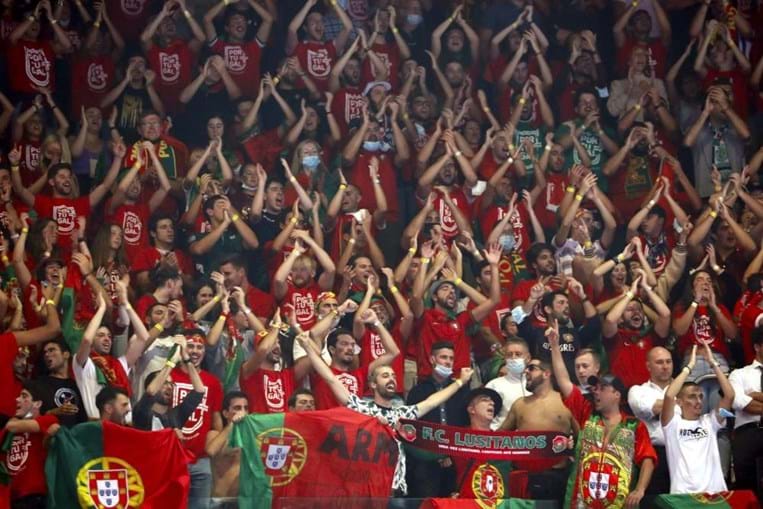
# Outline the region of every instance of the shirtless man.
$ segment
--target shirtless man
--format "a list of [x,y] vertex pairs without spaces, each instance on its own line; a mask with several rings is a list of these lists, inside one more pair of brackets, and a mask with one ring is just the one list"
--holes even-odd
[[234,424],[242,420],[249,412],[249,405],[247,395],[239,391],[231,391],[225,395],[222,406],[222,415],[224,423],[224,427],[222,431],[211,430],[207,438],[206,452],[212,459],[212,467],[213,481],[212,498],[230,499],[234,502],[222,502],[215,507],[219,509],[231,509],[237,506],[235,502],[238,493],[241,452],[240,448],[232,448],[228,446],[231,432]]
[[[507,417],[501,425],[500,430],[533,430],[556,431],[570,435],[578,433],[578,426],[570,411],[564,404],[559,393],[553,389],[551,380],[552,370],[550,363],[536,358],[531,360],[525,369],[526,388],[531,394],[517,400],[512,406]],[[513,462],[515,468],[529,471],[528,488],[531,499],[552,499],[562,502],[565,495],[566,481],[569,475],[570,459],[566,458],[558,463],[554,460],[530,460]]]

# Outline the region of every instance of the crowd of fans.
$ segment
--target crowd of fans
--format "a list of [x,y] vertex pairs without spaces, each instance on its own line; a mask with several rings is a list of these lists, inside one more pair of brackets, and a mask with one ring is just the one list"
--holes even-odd
[[[759,0],[171,0],[165,1],[3,0],[0,21],[0,265],[2,269],[0,357],[0,424],[14,437],[3,446],[14,508],[46,507],[42,435],[95,418],[150,430],[174,428],[196,460],[191,465],[191,508],[237,496],[239,452],[227,446],[232,424],[248,413],[307,411],[346,405],[394,424],[403,417],[488,430],[558,430],[575,436],[575,462],[517,462],[510,495],[563,501],[567,476],[569,507],[648,507],[655,494],[760,489],[763,461],[763,248],[763,195],[760,184],[763,125],[763,3]],[[399,497],[474,496],[469,476],[477,464],[408,451],[402,455],[391,493]]]

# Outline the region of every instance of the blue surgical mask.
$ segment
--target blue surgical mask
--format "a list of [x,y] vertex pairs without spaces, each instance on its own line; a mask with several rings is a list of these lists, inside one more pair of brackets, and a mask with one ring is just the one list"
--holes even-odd
[[320,163],[320,159],[318,155],[305,155],[302,159],[302,165],[306,168],[310,170],[314,170],[318,167]]
[[504,252],[508,252],[513,250],[515,246],[516,242],[515,238],[513,234],[505,234],[500,236],[498,242],[502,247]]
[[521,376],[525,369],[525,360],[522,358],[512,358],[506,360],[506,366],[509,373],[515,376]]
[[410,24],[414,26],[418,26],[423,20],[423,16],[419,14],[408,14],[406,17],[406,21]]
[[452,375],[453,371],[452,367],[443,366],[443,365],[436,364],[433,369],[439,375],[444,378],[448,378]]
[[381,146],[381,142],[379,141],[364,141],[363,144],[363,149],[370,152],[376,152],[380,150]]

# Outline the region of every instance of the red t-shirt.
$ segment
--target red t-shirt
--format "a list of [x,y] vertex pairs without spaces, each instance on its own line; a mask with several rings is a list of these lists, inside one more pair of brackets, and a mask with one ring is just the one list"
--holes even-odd
[[196,56],[186,41],[178,38],[174,40],[164,48],[155,44],[150,48],[146,56],[150,67],[156,74],[155,88],[167,110],[171,112],[177,111],[180,106],[179,96],[182,91],[193,79]]
[[48,492],[45,474],[45,463],[47,452],[42,442],[49,428],[59,422],[57,417],[53,415],[43,415],[35,418],[40,427],[40,432],[34,433],[18,433],[14,434],[10,449],[7,453],[5,460],[5,465],[11,477],[11,498],[15,500],[30,495],[44,495]]
[[315,302],[318,296],[322,291],[320,287],[315,281],[311,281],[307,286],[298,289],[291,281],[287,281],[287,291],[280,303],[280,306],[289,305],[294,308],[297,321],[304,330],[310,330],[316,322],[315,307]]
[[55,93],[55,54],[50,41],[29,41],[21,39],[15,44],[8,45],[7,54],[8,69],[15,70],[8,73],[10,89],[14,92],[25,94],[38,94],[37,88],[48,88]]
[[[521,202],[517,207],[509,222],[513,229],[513,235],[515,239],[515,246],[513,251],[518,252],[524,257],[532,242],[529,234],[530,222],[525,203]],[[508,206],[503,206],[491,205],[480,217],[480,224],[484,240],[487,239],[495,226],[499,222],[503,219],[508,211]]]
[[444,312],[433,308],[425,310],[421,317],[417,320],[415,336],[409,339],[410,350],[417,362],[419,379],[423,379],[431,375],[432,367],[429,361],[433,343],[440,341],[449,341],[453,343],[455,349],[453,370],[457,377],[460,369],[470,366],[470,359],[471,341],[466,331],[474,322],[470,311],[460,313],[454,317],[449,316]]
[[241,389],[248,397],[251,413],[279,413],[286,412],[288,399],[297,387],[297,381],[292,367],[281,371],[258,369],[247,377],[241,375],[239,381]]
[[250,285],[246,292],[246,298],[247,304],[254,313],[255,316],[259,318],[264,318],[268,320],[274,315],[276,308],[276,303],[274,298],[271,294],[267,293],[252,285]]
[[[458,236],[460,232],[451,210],[444,200],[441,191],[433,190],[436,196],[433,202],[433,206],[439,217],[439,221],[444,237],[447,241],[451,241]],[[461,212],[468,222],[471,222],[471,210],[466,195],[461,186],[454,186],[450,191],[451,199]],[[425,203],[417,195],[417,200],[421,206]]]
[[[346,388],[350,393],[362,397],[366,391],[366,383],[368,374],[367,369],[362,367],[352,371],[341,371],[331,366],[329,366],[334,374]],[[332,391],[328,384],[318,374],[311,376],[311,384],[315,398],[316,410],[326,410],[340,406],[336,400]]]
[[605,338],[605,343],[609,358],[610,371],[622,380],[626,387],[630,388],[632,386],[641,384],[648,380],[650,376],[646,366],[648,352],[652,347],[661,343],[651,330],[642,336],[641,331],[619,328],[616,335],[611,338]]
[[41,141],[31,141],[24,139],[19,144],[21,152],[20,169],[20,175],[24,186],[29,187],[42,176],[42,172],[40,166],[42,156],[41,149]]
[[336,48],[333,42],[321,42],[305,41],[297,44],[294,50],[293,54],[297,56],[301,68],[308,73],[318,89],[324,93],[328,88],[328,83],[331,69],[336,59]]
[[369,172],[369,165],[372,157],[377,157],[379,164],[378,173],[381,185],[386,197],[388,206],[387,218],[391,222],[397,222],[399,212],[396,171],[394,165],[394,157],[392,152],[384,152],[371,153],[361,149],[349,178],[349,183],[357,187],[361,195],[359,209],[377,210],[373,184]]
[[[223,395],[221,384],[215,376],[204,370],[200,370],[199,375],[205,387],[203,399],[195,411],[188,419],[182,429],[183,439],[183,445],[198,457],[206,457],[205,444],[207,432],[212,428],[214,412],[221,412]],[[172,405],[174,407],[178,406],[189,392],[194,391],[189,375],[179,367],[174,369],[171,374],[174,383]]]
[[[387,352],[381,340],[381,336],[370,327],[366,327],[364,333],[359,342],[361,349],[359,357],[359,362],[361,367],[368,369],[371,363]],[[402,394],[404,388],[402,383],[404,372],[404,357],[401,353],[392,361],[391,365],[396,375],[398,383],[398,392]],[[399,320],[389,332],[401,352],[403,348],[403,343]]]
[[135,306],[135,310],[139,317],[145,322],[148,311],[153,305],[158,303],[158,300],[153,296],[155,295],[148,293],[141,296]]
[[641,47],[647,49],[647,64],[651,71],[651,75],[660,79],[664,79],[667,67],[667,50],[659,39],[653,39],[647,43],[643,43],[629,37],[622,47],[618,49],[617,56],[617,71],[619,76],[623,77],[627,76],[628,70],[628,64],[632,52],[635,47]]
[[107,54],[93,57],[79,57],[73,59],[71,73],[71,115],[75,118],[79,117],[81,107],[100,107],[100,102],[107,93],[111,89],[115,74],[115,67],[113,59]]
[[609,177],[609,191],[608,195],[617,208],[621,221],[627,222],[642,206],[644,200],[650,193],[659,171],[658,162],[648,157],[634,157],[629,154],[613,176]]
[[[121,226],[124,246],[127,255],[129,260],[135,260],[141,253],[149,247],[147,228],[151,213],[149,205],[145,201],[132,204],[124,203],[117,208],[113,213],[106,218],[107,222]],[[106,207],[108,210],[108,203]]]
[[[723,331],[713,318],[708,307],[703,305],[699,305],[696,310],[691,324],[686,333],[679,338],[679,354],[684,355],[691,346],[695,344],[701,346],[707,342],[712,350],[721,354],[728,360],[730,353],[726,344]],[[686,311],[684,306],[680,305],[674,310],[673,319],[683,316]],[[730,320],[732,320],[732,316],[726,307],[718,303],[719,310]]]
[[149,17],[151,14],[151,4],[154,3],[147,0],[107,0],[106,5],[110,16],[115,26],[119,28],[120,33],[127,43],[138,41],[140,35],[147,25]]
[[258,93],[260,78],[260,66],[263,44],[256,38],[248,42],[238,43],[227,42],[217,38],[209,45],[212,51],[222,56],[225,61],[229,73],[241,90],[243,96],[254,98]]
[[[399,74],[398,70],[400,66],[400,52],[396,43],[392,42],[386,42],[384,43],[375,43],[370,47],[383,63],[387,71],[388,80],[393,90],[397,90],[399,85]],[[370,60],[366,58],[363,63],[362,72],[362,77],[365,82],[375,81]]]
[[347,133],[348,127],[352,120],[362,118],[362,107],[364,103],[364,96],[360,87],[344,87],[337,91],[332,101],[331,110],[335,118],[338,122],[343,133]]
[[16,411],[16,398],[19,394],[22,388],[20,383],[16,378],[13,368],[13,364],[18,351],[18,345],[15,335],[11,332],[0,334],[0,385],[3,389],[0,392],[0,415],[4,415],[10,417],[14,416]]
[[[131,265],[131,270],[135,273],[154,269],[160,262],[164,255],[154,246],[147,246],[137,251],[136,257],[130,257]],[[181,274],[195,274],[194,266],[191,260],[183,251],[175,249],[171,252],[175,254]]]
[[[503,317],[511,313],[511,305],[510,298],[508,293],[502,293],[500,303],[483,320],[480,325],[484,327],[488,327],[495,337],[502,341],[504,333],[501,331],[500,324]],[[473,352],[476,359],[486,359],[491,355],[490,344],[480,338],[473,342]],[[468,306],[468,310],[471,311],[478,305],[471,300]]]
[[68,253],[73,243],[73,238],[77,230],[77,217],[83,217],[88,218],[91,211],[89,196],[85,195],[78,198],[56,198],[45,195],[35,195],[34,208],[40,217],[52,218],[58,224],[58,243],[62,250]]
[[[529,299],[532,287],[538,282],[538,278],[531,280],[524,280],[520,282],[514,287],[511,298],[512,302],[519,301],[526,301]],[[543,312],[541,304],[541,300],[538,300],[534,306],[531,318],[533,320],[533,324],[539,327],[545,327],[547,320]],[[545,286],[547,292],[556,290],[561,288],[555,282],[549,281]]]
[[557,173],[549,170],[546,174],[546,178],[547,184],[538,197],[535,204],[534,210],[539,221],[544,229],[555,229],[557,226],[557,211],[564,197],[568,183],[567,174]]

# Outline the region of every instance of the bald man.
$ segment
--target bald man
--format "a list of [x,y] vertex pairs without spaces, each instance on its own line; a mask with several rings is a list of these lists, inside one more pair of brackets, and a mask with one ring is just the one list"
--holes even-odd
[[650,349],[647,355],[646,367],[649,374],[649,380],[642,384],[631,387],[628,394],[628,402],[634,415],[645,423],[649,432],[651,442],[658,456],[658,460],[655,471],[645,495],[645,499],[648,503],[650,498],[670,491],[670,480],[665,447],[665,441],[660,419],[665,391],[673,379],[673,362],[671,353],[663,347],[658,346]]

